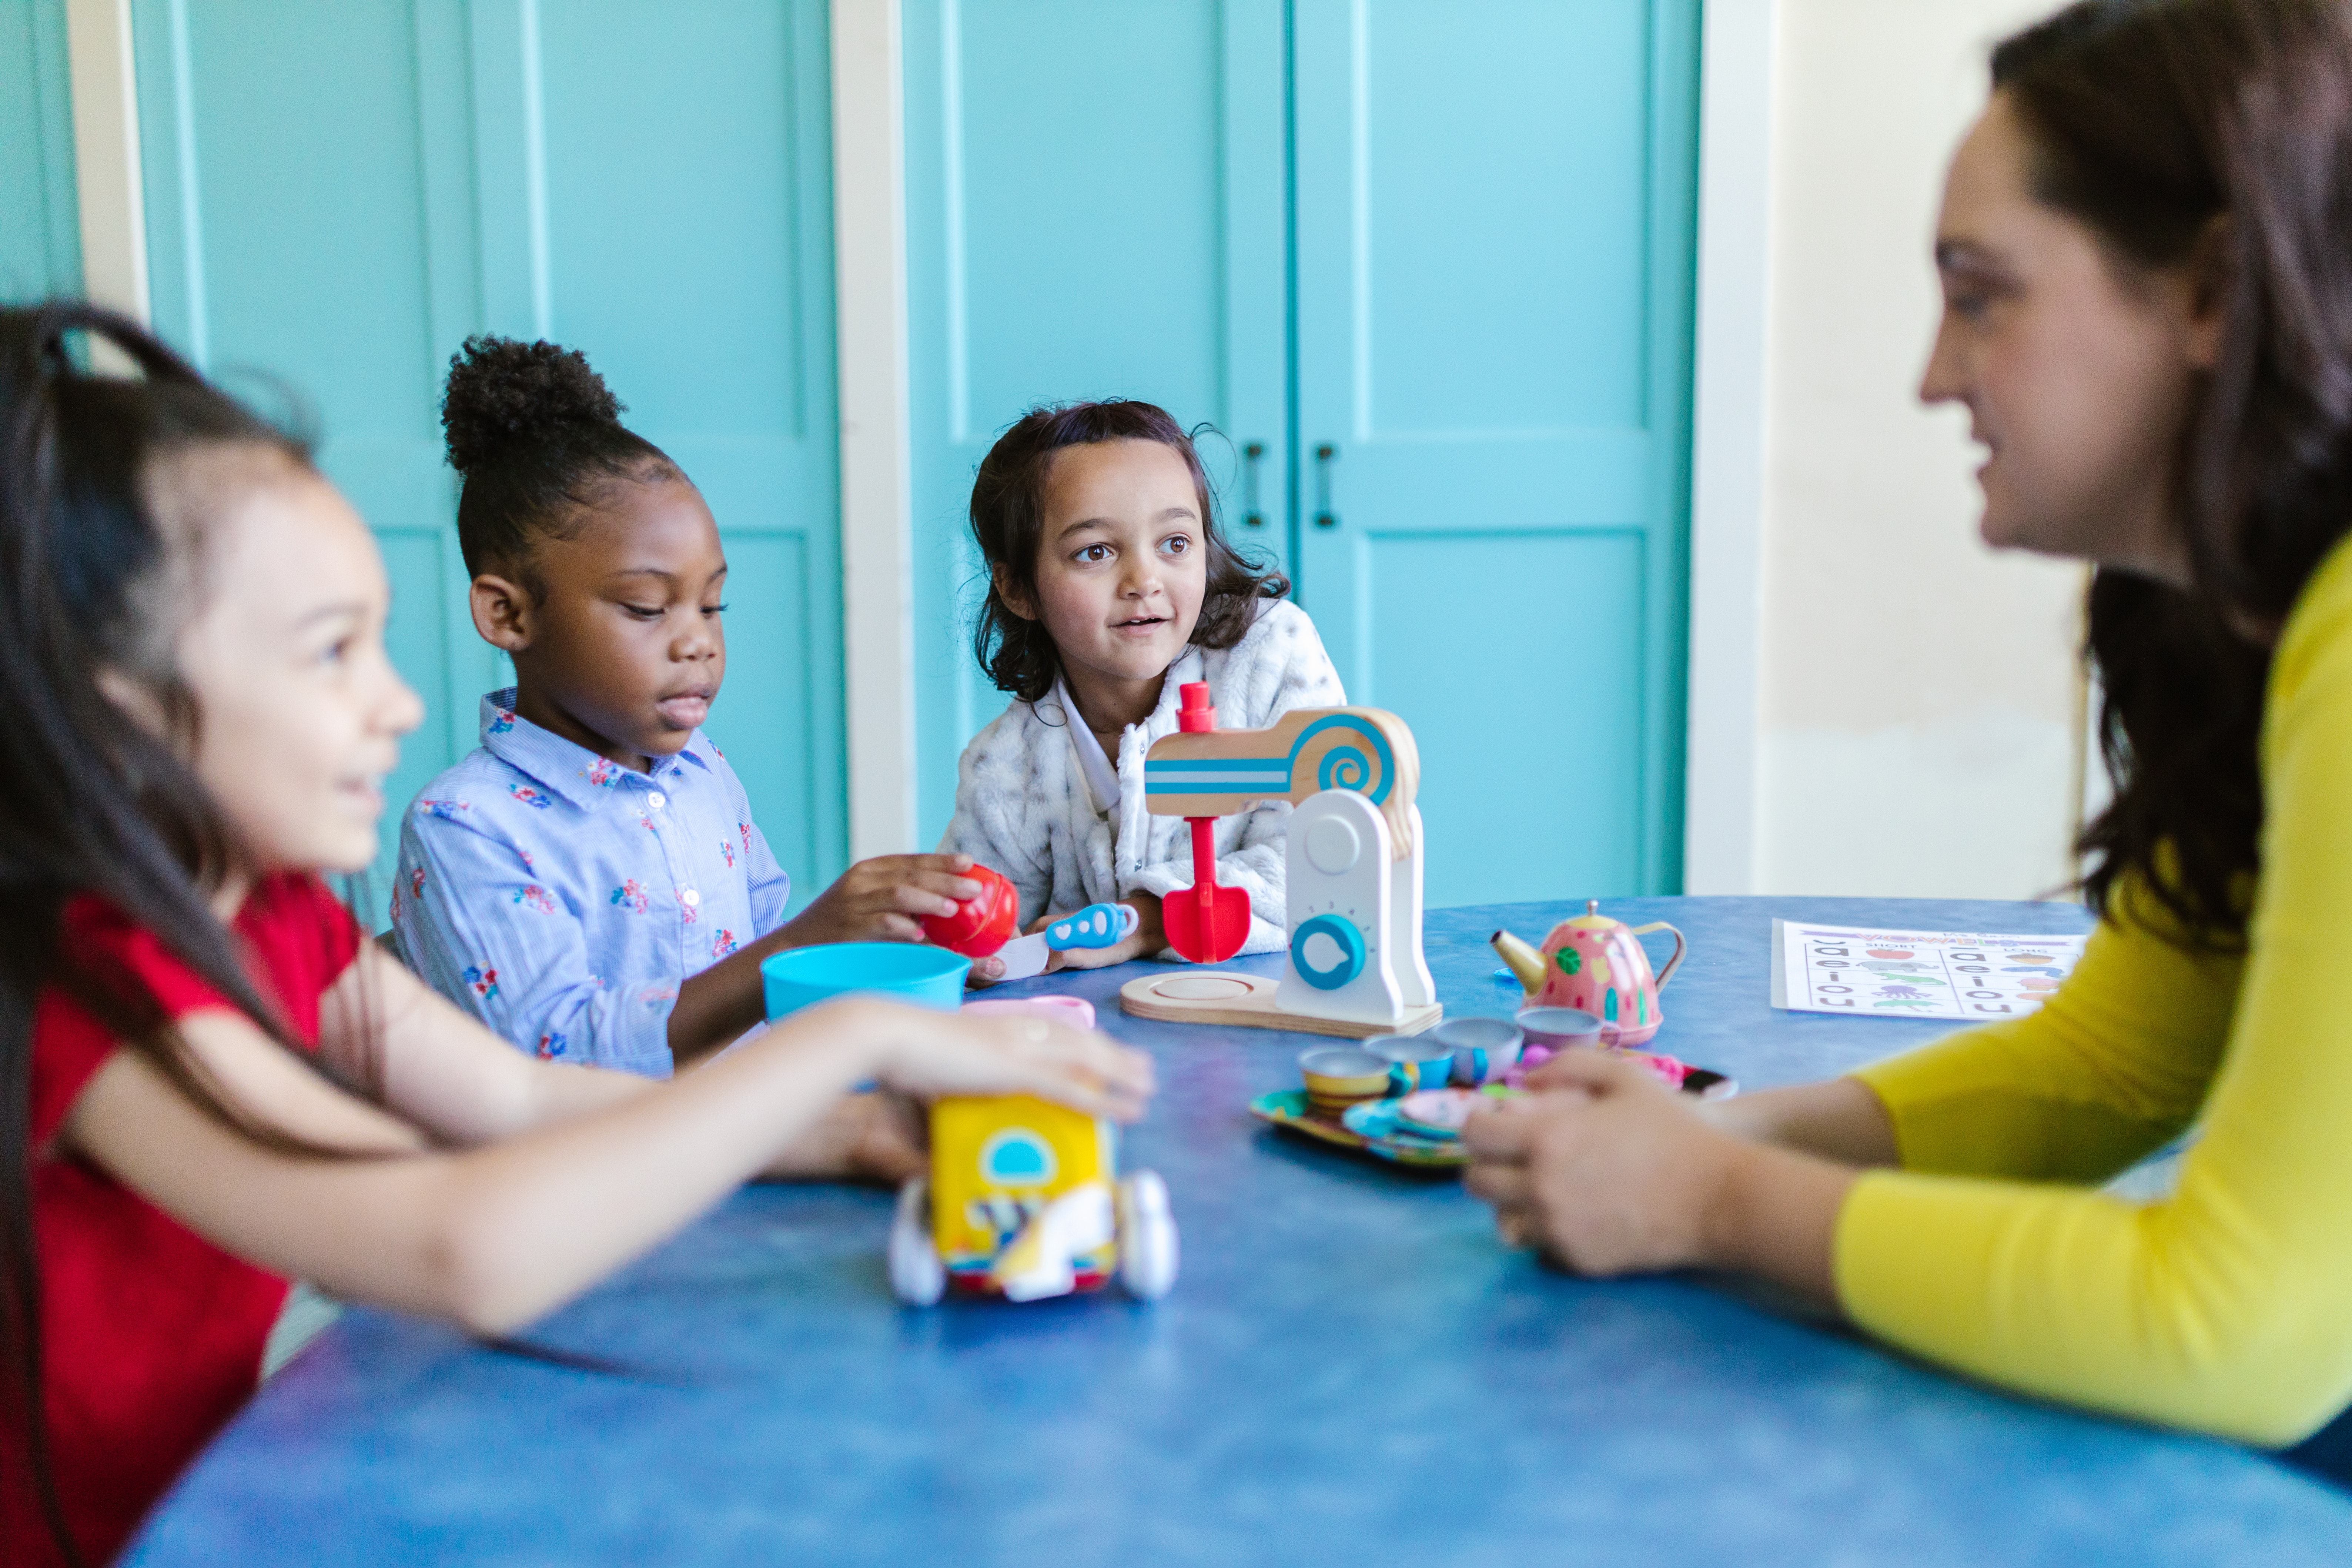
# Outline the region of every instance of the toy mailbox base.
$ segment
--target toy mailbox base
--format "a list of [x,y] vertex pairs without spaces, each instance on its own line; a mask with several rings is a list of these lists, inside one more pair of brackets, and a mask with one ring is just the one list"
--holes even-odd
[[929,1110],[931,1173],[901,1187],[888,1247],[893,1291],[905,1302],[929,1306],[950,1291],[1025,1301],[1100,1289],[1116,1273],[1131,1295],[1152,1300],[1168,1290],[1177,1272],[1177,1238],[1163,1182],[1148,1170],[1118,1177],[1117,1126],[1057,1102],[1015,1096],[942,1098]]
[[[1114,1270],[1127,1293],[1142,1300],[1157,1300],[1173,1286],[1179,1262],[1177,1234],[1162,1179],[1147,1169],[1119,1180],[1112,1214],[1101,1216],[1110,1238],[1077,1258],[1062,1258],[1063,1268],[1030,1268],[1007,1279],[1000,1270],[969,1265],[949,1268],[935,1241],[929,1180],[913,1178],[900,1191],[889,1242],[888,1265],[893,1291],[907,1305],[930,1307],[949,1293],[1024,1301],[1097,1290],[1108,1285]],[[1051,1226],[1050,1210],[1033,1220],[1032,1226]],[[1026,1232],[1006,1249],[1011,1254],[1030,1238]],[[1080,1208],[1088,1194],[1072,1194]]]
[[1185,971],[1171,974],[1144,977],[1128,983],[1120,991],[1120,1009],[1132,1016],[1164,1022],[1292,1030],[1344,1038],[1365,1038],[1386,1034],[1416,1035],[1439,1022],[1443,1007],[1435,1003],[1406,1006],[1393,1021],[1373,1021],[1331,1017],[1286,1009],[1278,1000],[1278,979],[1225,971]]

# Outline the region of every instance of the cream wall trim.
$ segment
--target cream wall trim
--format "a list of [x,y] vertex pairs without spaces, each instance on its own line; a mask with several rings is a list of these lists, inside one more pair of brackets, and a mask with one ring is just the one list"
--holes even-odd
[[1764,484],[1775,0],[1715,0],[1705,7],[1690,573],[1685,891],[1706,894],[1750,893],[1758,882],[1759,685],[1762,646],[1761,549]]
[[150,314],[141,156],[129,0],[68,0],[68,40],[84,290],[89,299],[146,321]]
[[911,500],[900,9],[898,0],[831,0],[831,32],[837,342],[850,850],[853,859],[915,849],[916,816],[911,542]]
[[1780,0],[1774,29],[1770,292],[1761,585],[1763,599],[1756,891],[1770,894],[2031,900],[2069,879],[2082,723],[2074,658],[2083,580],[2075,564],[1992,551],[1979,537],[1983,500],[1965,410],[1920,405],[1921,374],[1943,309],[1931,249],[1948,162],[1988,95],[1988,53],[2002,36],[2049,13],[2053,0]]

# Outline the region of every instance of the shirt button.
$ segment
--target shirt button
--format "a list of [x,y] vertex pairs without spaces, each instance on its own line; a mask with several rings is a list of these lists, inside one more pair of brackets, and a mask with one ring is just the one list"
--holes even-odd
[[680,890],[679,896],[682,902],[689,908],[698,906],[699,895],[698,890],[690,888]]
[[649,806],[654,809],[661,809],[666,804],[666,795],[661,792],[657,790],[649,792],[647,798]]

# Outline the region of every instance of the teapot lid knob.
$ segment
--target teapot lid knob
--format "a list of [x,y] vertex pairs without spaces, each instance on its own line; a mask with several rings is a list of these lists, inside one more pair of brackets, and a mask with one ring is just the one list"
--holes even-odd
[[1588,916],[1597,916],[1598,910],[1598,900],[1589,900],[1587,909]]

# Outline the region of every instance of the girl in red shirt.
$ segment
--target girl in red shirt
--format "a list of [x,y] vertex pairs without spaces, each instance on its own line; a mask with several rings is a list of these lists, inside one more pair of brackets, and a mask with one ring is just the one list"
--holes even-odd
[[[130,321],[83,305],[0,310],[0,1559],[16,1568],[109,1559],[175,1474],[250,1393],[287,1279],[500,1335],[549,1310],[677,1228],[751,1175],[900,1173],[919,1156],[885,1098],[847,1093],[866,1078],[909,1095],[1030,1092],[1130,1120],[1151,1090],[1149,1061],[1102,1038],[1027,1020],[961,1018],[858,999],[807,1011],[670,1083],[536,1062],[509,1048],[380,953],[317,879],[373,860],[383,779],[422,710],[384,655],[386,584],[372,536],[297,445],[237,407]],[[82,374],[68,350],[74,333],[110,341],[142,369],[137,380]]]

